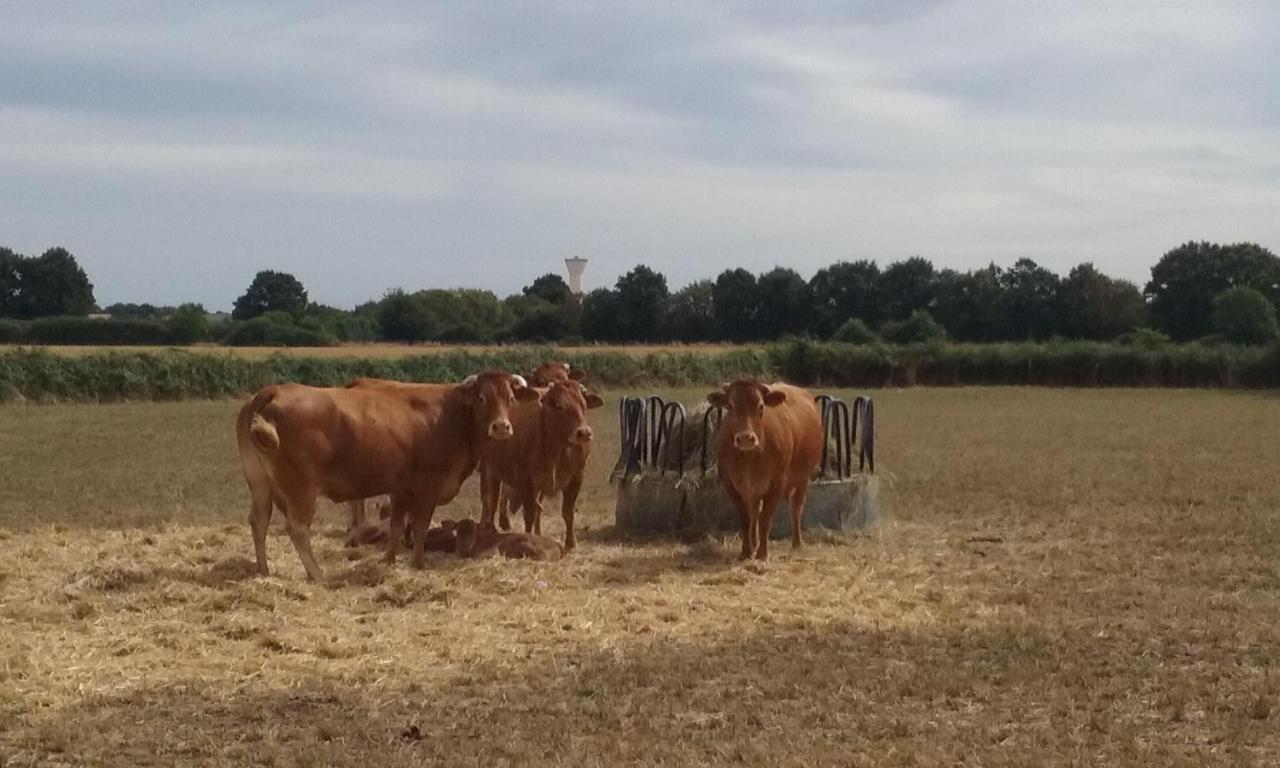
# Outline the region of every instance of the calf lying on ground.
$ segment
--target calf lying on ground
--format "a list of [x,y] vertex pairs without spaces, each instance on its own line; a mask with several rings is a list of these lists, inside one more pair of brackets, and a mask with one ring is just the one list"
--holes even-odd
[[[381,512],[381,519],[376,523],[366,523],[350,531],[344,542],[347,547],[385,543],[390,535],[390,510],[384,508]],[[438,526],[430,528],[427,532],[423,551],[454,552],[456,548],[456,522],[446,519]],[[412,523],[406,525],[404,537],[406,545],[411,545]]]
[[548,561],[558,561],[563,557],[564,548],[554,539],[536,534],[499,532],[490,527],[483,527],[468,518],[456,523],[456,551],[459,556],[476,559],[492,557],[499,555],[512,559],[530,559]]

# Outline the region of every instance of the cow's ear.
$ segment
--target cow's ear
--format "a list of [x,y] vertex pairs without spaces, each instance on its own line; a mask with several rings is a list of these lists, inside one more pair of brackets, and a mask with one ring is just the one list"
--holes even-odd
[[528,387],[518,387],[513,389],[513,393],[517,401],[525,403],[539,401],[543,395],[539,390]]
[[567,376],[572,380],[581,382],[586,377],[586,373],[585,369],[578,368],[576,369],[570,369]]
[[592,409],[600,407],[604,405],[604,400],[598,395],[594,393],[586,393],[584,397],[588,409]]
[[728,398],[726,393],[722,391],[718,391],[707,394],[707,401],[713,406],[719,408],[727,408],[729,404]]
[[778,390],[768,390],[764,395],[764,400],[765,404],[771,407],[776,407],[786,402],[787,397],[785,392]]

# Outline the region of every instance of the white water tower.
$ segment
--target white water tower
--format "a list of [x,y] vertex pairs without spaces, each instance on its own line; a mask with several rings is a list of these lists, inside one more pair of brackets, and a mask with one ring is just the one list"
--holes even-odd
[[579,257],[565,258],[565,263],[568,273],[570,290],[576,296],[580,297],[583,295],[582,278],[588,260]]

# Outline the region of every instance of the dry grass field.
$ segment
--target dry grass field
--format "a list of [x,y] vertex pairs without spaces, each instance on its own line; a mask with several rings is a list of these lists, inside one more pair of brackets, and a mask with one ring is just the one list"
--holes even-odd
[[[274,578],[251,578],[247,502],[232,443],[233,402],[5,407],[0,416],[0,765],[203,765],[339,766],[667,765],[1280,765],[1280,471],[1280,399],[1271,393],[1004,389],[913,390],[877,392],[887,522],[875,536],[820,538],[794,554],[783,544],[766,567],[738,565],[734,538],[691,544],[623,541],[612,535],[608,471],[617,453],[613,404],[596,411],[599,441],[581,517],[589,529],[578,552],[564,563],[466,562],[436,554],[425,571],[383,567],[373,549],[342,550],[340,509],[325,509],[316,546],[329,579],[308,584],[284,534],[270,537]],[[476,513],[474,481],[446,516]]]
[[[351,357],[376,359],[438,354],[463,350],[479,354],[496,352],[506,348],[498,346],[469,345],[370,343],[366,344],[346,344],[328,347],[232,347],[210,344],[202,344],[175,348],[198,353],[227,355],[252,359],[259,359],[275,355],[310,358],[334,358]],[[637,356],[659,353],[715,353],[734,349],[734,345],[708,344],[662,344],[658,345],[594,345],[557,347],[566,356],[589,353],[614,352]],[[170,347],[70,345],[52,345],[38,348],[55,355],[75,357],[106,352],[141,352],[166,350]],[[17,349],[17,345],[0,345],[0,354]]]

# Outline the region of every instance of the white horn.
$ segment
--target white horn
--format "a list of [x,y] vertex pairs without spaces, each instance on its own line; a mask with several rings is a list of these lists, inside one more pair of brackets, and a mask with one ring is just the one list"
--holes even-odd
[[517,383],[520,388],[528,388],[528,384],[526,379],[522,376],[517,374],[512,374],[513,380]]
[[571,369],[571,364],[567,362],[563,363],[565,371],[570,371]]
[[463,386],[470,386],[475,384],[478,379],[478,375],[472,374],[464,379],[462,383]]

